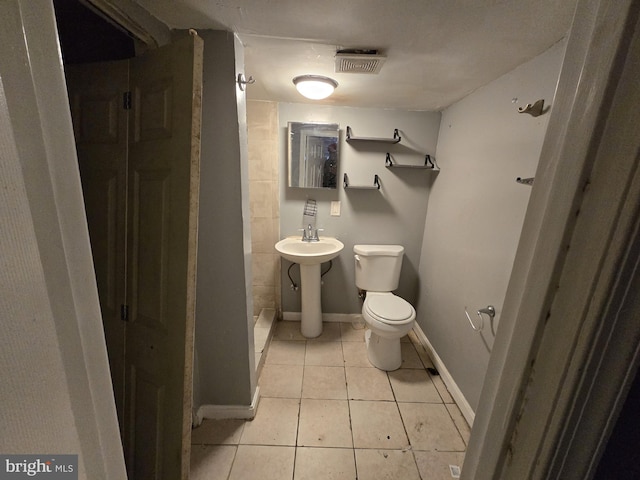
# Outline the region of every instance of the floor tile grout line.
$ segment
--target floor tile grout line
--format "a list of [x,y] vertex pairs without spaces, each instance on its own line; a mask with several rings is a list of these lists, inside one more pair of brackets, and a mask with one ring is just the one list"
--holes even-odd
[[464,436],[460,430],[458,426],[458,424],[453,417],[451,413],[447,407],[445,403],[444,405],[448,415],[457,431],[462,441],[465,446],[465,451],[468,446]]
[[[408,443],[409,448],[411,451],[411,456],[413,459],[414,464],[418,473],[419,478],[422,480],[422,475],[421,475],[416,456],[414,447],[411,442],[411,439],[408,433],[406,423],[399,406],[400,403],[397,398],[395,389],[393,387],[393,382],[391,382],[391,377],[388,372],[386,372],[389,383],[390,384],[396,405],[405,433]],[[424,369],[428,376],[428,372],[421,358],[420,362],[423,366],[423,371]],[[414,348],[415,351],[415,345]]]
[[226,478],[228,480],[230,479],[234,464],[235,464],[236,459],[239,445],[236,445],[233,457],[233,459],[230,466],[229,471]]
[[[405,448],[375,447],[354,447],[342,446],[320,445],[298,445],[284,444],[262,443],[240,443],[236,444],[198,444],[193,446],[204,447],[232,447],[236,448],[241,446],[246,447],[267,447],[290,448],[308,448],[327,449],[350,450],[394,451],[398,452],[409,451]],[[436,449],[431,450],[429,449],[415,449],[412,447],[410,451],[440,453],[465,453],[465,450],[460,450],[448,449],[444,450]]]
[[298,400],[298,414],[296,430],[296,437],[294,443],[294,453],[292,473],[292,480],[296,479],[295,478],[295,473],[297,456],[299,433],[300,435],[300,423],[302,404],[301,406],[302,396],[302,390],[304,383],[304,375],[306,364],[306,355],[307,341],[305,341],[305,354],[303,358],[303,369],[302,380],[300,388],[300,397]]
[[[349,393],[348,382],[346,372],[346,362],[344,354],[344,343],[345,342],[341,341],[341,344],[343,355],[345,386],[347,393],[347,404],[349,415],[349,426],[351,435],[352,445],[352,452],[354,464],[355,476],[356,480],[358,479],[358,465],[356,457],[356,452],[354,434],[352,418],[351,411],[351,402],[349,399]],[[342,327],[341,329],[341,340],[342,340]]]
[[415,454],[415,449],[411,442],[405,422],[405,420],[399,407],[399,402],[396,401],[396,406],[402,422],[403,428],[409,444],[409,449],[410,449],[414,464],[418,473],[419,478],[422,480],[422,477]]
[[396,405],[407,439],[409,448],[411,451],[411,455],[419,477],[422,480],[422,476],[420,472],[415,454],[415,449],[411,442],[405,422],[405,420],[399,407],[399,404],[393,384],[390,376],[388,371],[387,373],[387,377],[391,387],[394,397]]
[[433,377],[435,377],[435,375],[433,375],[425,368],[429,377],[435,388],[438,395],[441,399],[443,404],[446,404],[445,400],[439,389],[435,386],[435,381],[434,383]]

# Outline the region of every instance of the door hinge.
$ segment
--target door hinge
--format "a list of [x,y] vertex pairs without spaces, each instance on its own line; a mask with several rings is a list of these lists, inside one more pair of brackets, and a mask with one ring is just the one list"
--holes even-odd
[[130,320],[129,319],[128,314],[128,306],[123,304],[122,306],[121,304],[121,320],[126,321]]
[[130,110],[131,108],[131,91],[128,91],[123,93],[123,108],[126,110]]

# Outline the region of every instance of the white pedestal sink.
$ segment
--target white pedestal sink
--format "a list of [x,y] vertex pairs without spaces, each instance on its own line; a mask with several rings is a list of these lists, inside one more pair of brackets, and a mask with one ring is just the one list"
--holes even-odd
[[283,258],[300,265],[301,281],[301,334],[307,338],[314,338],[322,334],[321,290],[321,264],[335,258],[344,248],[343,242],[331,237],[323,237],[319,240],[310,242],[301,240],[300,237],[288,237],[276,243],[275,248]]

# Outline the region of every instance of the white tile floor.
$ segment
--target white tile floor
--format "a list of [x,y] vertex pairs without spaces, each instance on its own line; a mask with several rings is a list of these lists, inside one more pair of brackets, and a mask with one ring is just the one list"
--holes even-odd
[[402,369],[387,373],[372,367],[367,358],[363,330],[346,323],[325,323],[322,336],[309,341],[300,335],[298,322],[278,322],[259,381],[261,397],[256,416],[252,421],[234,420],[206,421],[192,432],[191,480],[233,480],[238,479],[285,480],[378,480],[448,480],[452,478],[449,465],[462,465],[470,429],[438,376],[432,376],[425,368],[433,366],[412,332],[402,343]]

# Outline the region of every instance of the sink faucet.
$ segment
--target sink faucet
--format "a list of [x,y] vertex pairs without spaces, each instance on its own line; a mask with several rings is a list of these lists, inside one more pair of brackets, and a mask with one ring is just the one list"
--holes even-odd
[[312,225],[313,224],[308,224],[306,229],[301,229],[303,230],[302,241],[312,242],[316,241],[320,241],[319,240],[318,232],[321,230],[319,229],[314,229]]

